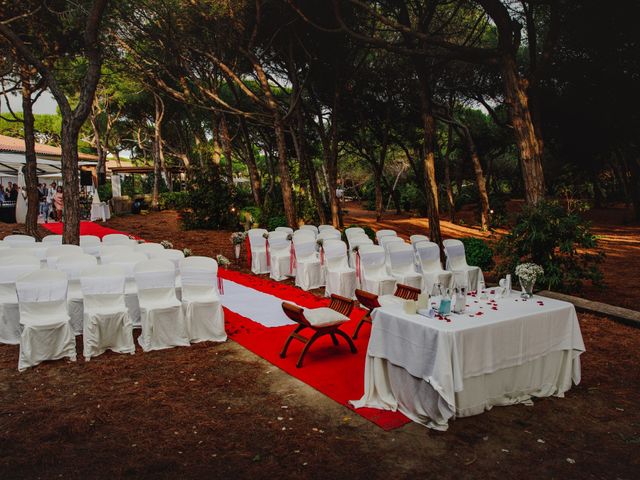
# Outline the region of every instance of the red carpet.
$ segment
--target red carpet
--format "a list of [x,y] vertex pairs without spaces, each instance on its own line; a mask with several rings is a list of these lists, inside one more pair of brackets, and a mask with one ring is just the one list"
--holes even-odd
[[[80,235],[95,235],[102,239],[102,237],[108,234],[127,234],[123,232],[99,225],[93,222],[86,221],[82,221],[80,225]],[[41,226],[54,234],[63,234],[63,223],[42,223]]]
[[[352,354],[343,339],[338,347],[334,346],[328,336],[315,343],[306,355],[303,367],[299,369],[294,366],[304,345],[300,342],[293,341],[287,353],[287,358],[281,359],[279,354],[287,337],[295,327],[291,326],[268,328],[225,308],[225,321],[227,333],[234,341],[334,400],[386,430],[397,428],[411,421],[399,412],[394,412],[365,408],[354,410],[347,401],[361,398],[364,388],[364,372],[365,358],[370,328],[365,325],[355,343],[358,350],[357,354]],[[296,287],[279,283],[265,278],[228,270],[220,269],[220,277],[224,278],[305,307],[328,306],[328,299],[317,297]],[[124,233],[89,222],[81,222],[81,234],[91,234],[101,237],[110,233]],[[364,311],[360,309],[354,309],[349,322],[341,328],[351,336]],[[43,224],[54,233],[61,232],[62,224]]]

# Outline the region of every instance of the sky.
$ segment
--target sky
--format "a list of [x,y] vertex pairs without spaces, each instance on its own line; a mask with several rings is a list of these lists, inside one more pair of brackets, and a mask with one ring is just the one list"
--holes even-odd
[[[33,109],[35,114],[55,114],[57,111],[57,105],[54,99],[48,91],[45,91],[38,99],[35,103]],[[8,95],[9,103],[11,107],[14,111],[22,111],[21,102],[21,97],[17,95]],[[0,113],[6,113],[7,111],[6,99],[2,98],[0,109]]]

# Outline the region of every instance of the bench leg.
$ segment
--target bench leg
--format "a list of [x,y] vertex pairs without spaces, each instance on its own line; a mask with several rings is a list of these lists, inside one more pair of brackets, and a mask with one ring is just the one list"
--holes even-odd
[[293,331],[287,339],[284,346],[282,351],[281,351],[280,355],[281,359],[286,357],[286,353],[291,342],[294,338],[296,338],[297,334],[305,328],[305,326],[301,325],[300,325]]
[[342,331],[338,329],[336,331],[335,329],[335,334],[339,335],[345,339],[349,345],[352,353],[357,353],[357,349],[356,349],[355,345],[350,337]]
[[304,347],[301,353],[297,363],[295,367],[300,368],[302,367],[304,357],[311,346],[318,338],[327,333],[325,332],[317,331],[314,334],[308,341]]
[[360,330],[364,323],[371,323],[370,313],[367,313],[358,323],[352,338],[355,340],[355,338],[356,340]]

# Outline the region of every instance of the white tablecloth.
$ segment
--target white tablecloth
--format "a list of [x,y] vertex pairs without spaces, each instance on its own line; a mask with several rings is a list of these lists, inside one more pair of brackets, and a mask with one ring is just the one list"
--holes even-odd
[[446,429],[448,420],[453,417],[473,415],[497,405],[528,402],[532,396],[562,396],[574,384],[580,381],[580,355],[585,349],[574,305],[565,302],[539,297],[524,301],[514,293],[511,297],[497,300],[497,311],[488,302],[469,297],[467,313],[450,316],[451,322],[404,313],[402,305],[391,305],[375,309],[365,368],[365,392],[360,400],[352,402],[356,408],[367,406],[401,411],[414,420],[435,428]]
[[103,221],[110,219],[110,210],[109,205],[105,202],[98,203],[92,203],[91,210],[91,215],[90,220],[95,221],[99,219]]

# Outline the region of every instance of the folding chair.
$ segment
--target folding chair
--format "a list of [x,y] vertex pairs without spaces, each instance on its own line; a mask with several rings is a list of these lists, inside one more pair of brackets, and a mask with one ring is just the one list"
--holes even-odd
[[[338,345],[337,335],[343,338],[347,341],[352,353],[357,353],[357,349],[349,336],[339,329],[340,325],[348,321],[355,302],[350,299],[334,294],[328,307],[312,309],[305,309],[287,302],[282,302],[282,307],[285,314],[298,325],[287,339],[279,356],[284,359],[291,341],[295,339],[303,343],[304,347],[296,364],[296,368],[301,368],[306,354],[313,343],[325,335],[330,335],[334,345]],[[306,337],[300,334],[304,329],[310,329],[315,333],[310,337]]]

